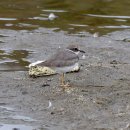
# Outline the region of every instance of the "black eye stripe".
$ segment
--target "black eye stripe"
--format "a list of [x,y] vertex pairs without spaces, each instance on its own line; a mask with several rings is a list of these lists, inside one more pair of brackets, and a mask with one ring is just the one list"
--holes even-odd
[[69,49],[76,52],[80,50],[77,48],[71,48]]
[[75,51],[78,51],[78,48],[74,48]]

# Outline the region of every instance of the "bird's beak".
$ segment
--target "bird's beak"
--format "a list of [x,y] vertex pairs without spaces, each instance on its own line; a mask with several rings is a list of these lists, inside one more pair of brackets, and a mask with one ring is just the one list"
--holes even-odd
[[78,50],[82,53],[84,53],[86,52],[82,50]]

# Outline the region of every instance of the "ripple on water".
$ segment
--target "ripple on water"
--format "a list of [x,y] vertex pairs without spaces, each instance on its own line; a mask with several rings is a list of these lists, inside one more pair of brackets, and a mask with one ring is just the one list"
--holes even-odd
[[34,130],[34,127],[25,125],[17,124],[18,125],[12,124],[0,124],[0,130]]
[[[9,1],[1,0],[0,4],[2,8],[1,9],[2,15],[0,18],[0,28],[18,30],[33,30],[39,27],[50,28],[59,28],[59,30],[67,31],[69,33],[71,32],[69,28],[69,24],[86,25],[88,26],[88,28],[84,28],[81,26],[78,28],[75,27],[74,31],[71,33],[75,33],[83,31],[95,33],[96,32],[100,32],[98,33],[105,34],[111,32],[115,30],[125,29],[120,27],[114,28],[97,28],[100,26],[121,26],[123,21],[125,26],[130,26],[130,15],[129,17],[130,12],[129,8],[130,4],[129,0],[120,0],[116,1],[112,0],[103,0],[100,2],[95,0],[95,1],[86,0],[76,1],[77,2],[66,0],[68,1],[62,1],[48,0],[50,1],[42,0],[34,1],[30,0],[26,1],[21,0],[17,1]],[[47,15],[51,13],[57,13],[54,15],[58,16],[58,19],[53,22],[48,22],[48,20]],[[22,21],[23,25],[19,25]],[[27,24],[31,24],[30,26],[26,26]],[[120,20],[113,20],[115,19],[122,19]],[[127,22],[124,21],[127,20]],[[43,17],[40,16],[42,15]]]
[[121,25],[119,26],[100,26],[97,28],[102,28],[115,29],[130,29],[130,26]]
[[15,18],[0,18],[0,21],[14,21],[18,19]]
[[115,18],[126,19],[130,19],[130,16],[120,16],[108,15],[101,15],[91,14],[87,14],[85,15],[94,17],[107,18]]
[[[0,122],[1,120],[0,125],[0,130],[34,130],[35,127],[29,125],[29,124],[28,125],[22,124],[26,122],[26,124],[28,123],[33,122],[38,120],[35,120],[30,117],[18,115],[16,113],[17,110],[14,108],[6,106],[2,106],[1,104],[0,109]],[[12,121],[16,124],[9,123],[11,124],[7,124],[4,122],[12,122]],[[19,122],[21,123],[16,123]]]
[[24,70],[28,69],[25,67],[28,66],[29,62],[27,58],[28,58],[29,54],[33,52],[30,51],[30,52],[27,50],[17,50],[9,51],[9,52],[5,50],[0,50],[0,70],[2,71],[6,70],[7,71],[11,70],[9,71],[16,70]]
[[61,12],[59,13],[64,12],[69,12],[65,10],[51,10],[47,9],[49,10],[46,9],[41,11],[48,12]]
[[14,111],[14,108],[5,106],[0,106],[1,109],[8,111]]
[[38,120],[36,120],[26,116],[14,115],[16,116],[11,116],[11,118],[17,120],[21,120],[29,122],[33,122]]

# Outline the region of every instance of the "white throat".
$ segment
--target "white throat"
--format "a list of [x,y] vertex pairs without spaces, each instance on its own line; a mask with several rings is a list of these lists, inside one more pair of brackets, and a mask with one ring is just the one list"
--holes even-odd
[[80,51],[78,51],[73,53],[77,54],[75,55],[79,55]]
[[75,52],[69,49],[66,49],[76,54],[77,55],[79,55],[80,51]]

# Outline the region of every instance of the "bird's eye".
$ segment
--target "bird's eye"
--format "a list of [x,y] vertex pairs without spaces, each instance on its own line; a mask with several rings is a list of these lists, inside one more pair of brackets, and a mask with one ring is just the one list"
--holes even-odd
[[74,48],[75,51],[78,51],[78,48]]

